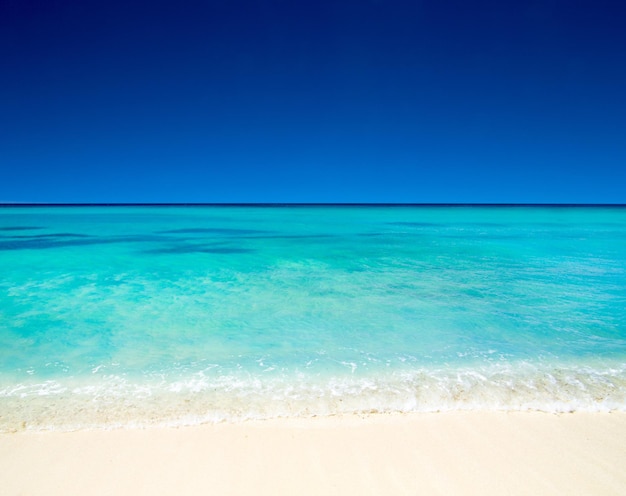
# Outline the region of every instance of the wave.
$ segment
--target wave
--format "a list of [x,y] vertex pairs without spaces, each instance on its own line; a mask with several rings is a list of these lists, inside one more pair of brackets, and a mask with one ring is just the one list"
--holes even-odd
[[508,363],[471,368],[443,368],[398,370],[360,375],[355,374],[333,375],[297,373],[258,374],[238,373],[221,374],[213,369],[176,377],[148,376],[139,379],[115,375],[93,376],[90,381],[71,378],[0,385],[0,431],[33,430],[66,430],[158,425],[181,425],[289,417],[305,417],[355,413],[430,412],[458,410],[542,411],[554,413],[580,411],[626,411],[626,363],[618,362],[602,366],[544,365],[522,362],[515,365]]

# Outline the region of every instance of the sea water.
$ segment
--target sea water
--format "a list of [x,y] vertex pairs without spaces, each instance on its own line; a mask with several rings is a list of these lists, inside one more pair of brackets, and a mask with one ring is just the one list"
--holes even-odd
[[285,416],[327,415],[352,412],[435,411],[455,409],[571,411],[576,410],[626,410],[626,208],[614,207],[203,206],[17,207],[0,207],[0,430],[102,427],[157,424],[187,424]]

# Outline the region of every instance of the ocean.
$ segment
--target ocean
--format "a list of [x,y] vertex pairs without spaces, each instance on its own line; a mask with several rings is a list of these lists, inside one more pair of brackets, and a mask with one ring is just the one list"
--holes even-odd
[[381,412],[429,412],[451,410],[536,410],[550,412],[626,410],[626,207],[502,206],[326,206],[5,206],[0,209],[0,430],[108,428],[128,426],[179,425],[263,418]]

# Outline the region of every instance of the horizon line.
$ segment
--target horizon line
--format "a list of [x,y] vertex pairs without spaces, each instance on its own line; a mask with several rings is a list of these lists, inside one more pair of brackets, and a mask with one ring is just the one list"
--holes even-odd
[[626,203],[553,203],[539,202],[535,203],[521,202],[510,203],[492,202],[0,202],[0,207],[117,207],[149,206],[176,207],[212,206],[217,207],[306,207],[345,206],[392,207],[416,207],[423,206],[462,207],[466,206],[487,207],[610,207],[626,207]]

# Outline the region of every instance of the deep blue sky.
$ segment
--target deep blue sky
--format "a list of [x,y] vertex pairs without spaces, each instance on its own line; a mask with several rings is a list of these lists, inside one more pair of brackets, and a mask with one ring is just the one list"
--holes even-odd
[[626,12],[623,2],[560,0],[475,2],[339,0],[293,1],[108,1],[0,0],[0,201],[33,202],[591,202],[626,203]]

